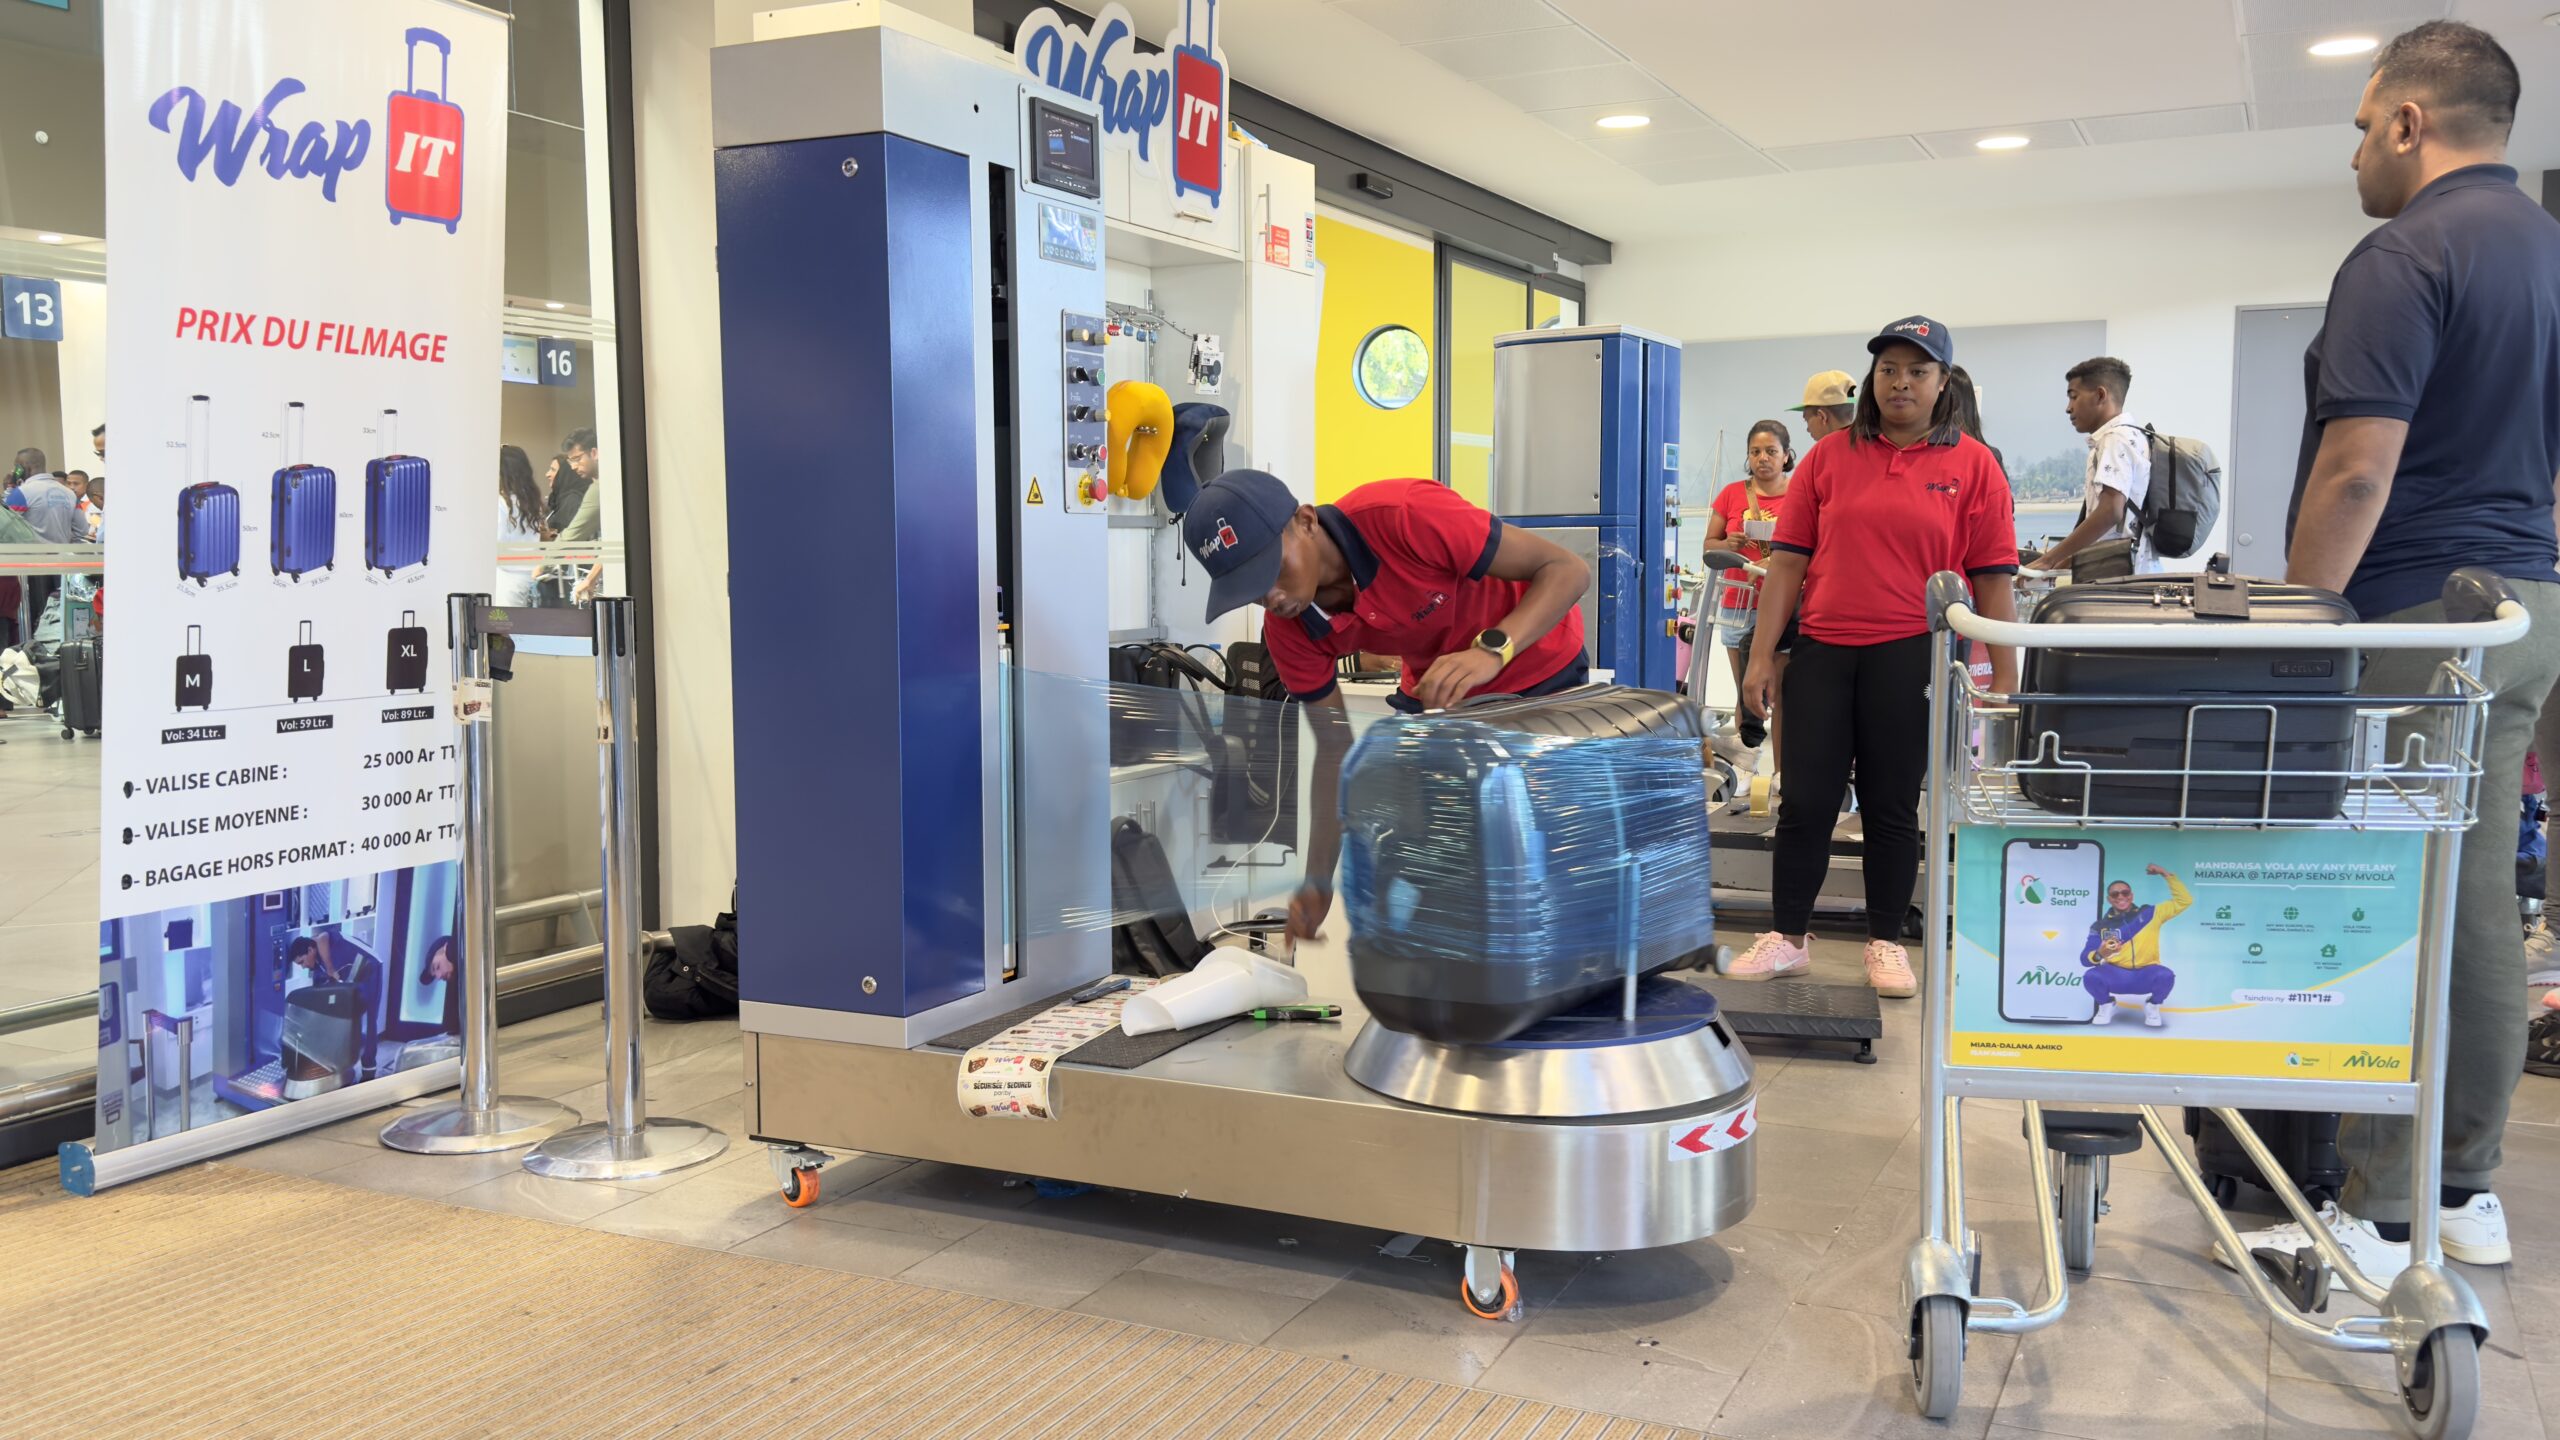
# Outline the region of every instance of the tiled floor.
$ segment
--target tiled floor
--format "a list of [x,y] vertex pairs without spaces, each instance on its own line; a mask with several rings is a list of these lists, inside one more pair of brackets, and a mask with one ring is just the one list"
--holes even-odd
[[[0,720],[0,1009],[97,989],[99,744],[87,738],[62,741],[55,721],[22,709]],[[0,1088],[49,1077],[73,1065],[95,1063],[97,1028],[95,1019],[83,1019],[0,1037]]]
[[[761,1151],[740,1141],[707,1168],[628,1186],[585,1185],[526,1177],[514,1157],[435,1159],[394,1155],[374,1143],[383,1116],[347,1122],[236,1157],[238,1162],[595,1228],[1072,1309],[1702,1429],[1733,1439],[1928,1435],[2123,1440],[2401,1433],[2386,1361],[2308,1351],[2281,1337],[2204,1256],[2205,1230],[2154,1153],[2118,1163],[2095,1269],[2058,1326],[2025,1339],[1973,1338],[1961,1411],[1943,1426],[1917,1420],[1909,1396],[1897,1291],[1900,1256],[1917,1227],[1916,1004],[1888,1002],[1882,1065],[1856,1068],[1835,1053],[1761,1052],[1760,1195],[1750,1221],[1710,1240],[1668,1250],[1611,1255],[1523,1254],[1524,1323],[1474,1321],[1458,1306],[1456,1252],[1427,1242],[1406,1259],[1380,1253],[1386,1235],[1274,1215],[1104,1191],[1044,1200],[1021,1178],[864,1156],[827,1169],[821,1204],[800,1212],[781,1204]],[[2485,1356],[2481,1440],[2560,1439],[2560,1081],[2523,1080],[2501,1188],[2518,1232],[2513,1270],[2469,1270],[2496,1327]],[[1985,1285],[2029,1301],[2038,1282],[2035,1227],[2014,1106],[1968,1105],[1968,1215],[1986,1245]],[[653,1107],[738,1131],[744,1103],[734,1025],[651,1026],[649,1086]],[[598,1110],[601,1037],[589,1008],[512,1028],[505,1034],[504,1086]]]

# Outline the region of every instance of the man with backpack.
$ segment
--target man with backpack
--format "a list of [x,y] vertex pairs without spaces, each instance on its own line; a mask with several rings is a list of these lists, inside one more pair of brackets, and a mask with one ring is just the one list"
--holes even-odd
[[[2478,565],[2506,579],[2533,620],[2527,637],[2486,652],[2481,677],[2489,691],[2478,823],[2463,837],[2455,872],[2449,1014],[2444,1066],[2441,1193],[2412,1196],[2409,1118],[2347,1115],[2337,1143],[2349,1174],[2328,1226],[2371,1279],[2386,1286],[2410,1261],[2408,1223],[2416,1205],[2438,1204],[2444,1252],[2469,1264],[2505,1264],[2512,1252],[2494,1184],[2510,1102],[2524,1056],[2527,994],[2505,787],[2517,783],[2539,709],[2560,674],[2560,539],[2554,535],[2554,476],[2560,469],[2560,224],[2520,188],[2504,156],[2521,90],[2516,63],[2490,35],[2457,21],[2421,24],[2382,47],[2357,113],[2356,183],[2367,214],[2387,221],[2352,249],[2334,279],[2322,332],[2306,354],[2307,415],[2288,537],[2288,581],[2341,591],[2366,622],[2444,623],[2443,584],[2455,569]],[[2384,696],[2427,693],[2444,656],[2404,650],[2370,653],[2360,688]],[[2289,1251],[2304,1239],[2297,1226],[2244,1235],[2244,1247]]]
[[2075,429],[2089,438],[2083,512],[2074,530],[2033,562],[2036,569],[2059,570],[2068,567],[2075,556],[2091,545],[2115,538],[2134,538],[2133,567],[2135,574],[2153,574],[2163,569],[2155,542],[2137,533],[2152,474],[2152,444],[2145,427],[2124,415],[2131,378],[2130,366],[2118,358],[2103,356],[2081,362],[2066,372],[2066,411]]

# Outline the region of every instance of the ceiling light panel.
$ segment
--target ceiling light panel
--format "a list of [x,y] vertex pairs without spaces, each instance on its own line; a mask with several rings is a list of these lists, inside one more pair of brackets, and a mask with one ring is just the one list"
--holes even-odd
[[1932,157],[1913,137],[1905,135],[1777,148],[1765,153],[1789,172],[1856,167],[1925,160]]
[[1463,76],[1479,80],[1622,63],[1625,59],[1581,28],[1569,26],[1488,35],[1410,46],[1412,50]]
[[1530,112],[1594,106],[1629,108],[1628,102],[1664,99],[1672,92],[1633,63],[1621,63],[1536,74],[1492,78],[1478,82],[1482,88]]
[[1666,132],[1654,126],[1632,131],[1585,131],[1582,138],[1592,150],[1631,167],[1691,160],[1755,156],[1759,153],[1720,127]]
[[2373,32],[2383,39],[2425,21],[2444,18],[2449,8],[2445,0],[2240,0],[2240,33],[2252,36],[2298,30],[2319,30],[2323,39],[2350,33]]
[[2089,144],[2102,145],[2240,132],[2249,129],[2247,106],[2234,104],[2087,118],[2077,121]]
[[1692,132],[1715,128],[1715,123],[1703,112],[1677,98],[1571,107],[1536,112],[1538,118],[1578,138],[1593,135],[1606,138],[1638,132],[1597,130],[1597,121],[1615,115],[1642,114],[1652,122],[1640,129],[1642,133]]
[[2343,101],[2332,98],[2287,99],[2256,102],[2252,107],[2255,128],[2262,131],[2329,125],[2351,126],[2356,108],[2355,98],[2351,97]]
[[1569,25],[1571,21],[1543,0],[1338,0],[1335,8],[1370,25],[1402,44],[1415,44]]
[[2245,37],[2243,45],[2252,98],[2262,106],[2288,101],[2309,100],[2341,101],[2345,107],[2343,118],[2350,118],[2372,69],[2373,58],[2370,54],[2344,57],[2319,57],[2309,54],[2309,46],[2319,40],[2334,37],[2335,31],[2294,31]]
[[2019,151],[1985,152],[1977,149],[1977,141],[1994,136],[2025,136],[2030,143],[2025,150],[2077,147],[2084,143],[2069,120],[2027,125],[1998,126],[1921,134],[1917,139],[1934,157],[1947,158],[1993,153],[2015,154]]

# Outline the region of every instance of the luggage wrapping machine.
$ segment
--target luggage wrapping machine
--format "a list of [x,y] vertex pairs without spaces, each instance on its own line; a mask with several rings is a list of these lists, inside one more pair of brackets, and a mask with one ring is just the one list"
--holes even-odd
[[[763,40],[714,52],[715,158],[731,543],[744,1050],[750,1133],[772,1144],[785,1195],[806,1200],[826,1149],[858,1150],[1229,1203],[1465,1243],[1470,1305],[1496,1315],[1510,1307],[1506,1250],[1624,1250],[1689,1241],[1739,1221],[1754,1197],[1750,1061],[1692,986],[1650,979],[1631,1018],[1485,1047],[1440,1046],[1367,1027],[1337,956],[1308,959],[1316,998],[1347,1002],[1344,1025],[1235,1025],[1130,1070],[1064,1065],[1055,1121],[972,1118],[954,1100],[959,1056],[935,1038],[1074,990],[1111,970],[1109,930],[1059,922],[1080,906],[1110,907],[1108,766],[1101,122],[1087,103],[1031,81],[976,38],[882,7],[871,26]],[[1345,1072],[1352,1050],[1369,1050],[1370,1089]],[[783,513],[769,481],[793,477]]]

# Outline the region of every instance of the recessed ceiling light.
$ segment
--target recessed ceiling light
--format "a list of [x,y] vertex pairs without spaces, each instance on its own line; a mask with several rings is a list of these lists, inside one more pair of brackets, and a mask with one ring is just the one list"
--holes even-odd
[[1602,116],[1595,122],[1598,128],[1613,130],[1624,130],[1641,128],[1651,124],[1651,116],[1642,114],[1627,113]]
[[2375,50],[2379,43],[2376,38],[2368,36],[2348,36],[2321,41],[2309,47],[2309,53],[2315,57],[2334,58],[2361,55]]
[[566,308],[564,302],[550,301],[543,302],[546,309],[554,311],[564,310]]
[[2022,135],[1996,135],[1983,138],[1976,142],[1977,148],[1986,151],[2004,151],[2022,149],[2030,144],[2029,138]]
[[36,237],[39,243],[51,245],[59,245],[65,243],[65,238],[62,234],[48,233],[41,233]]

